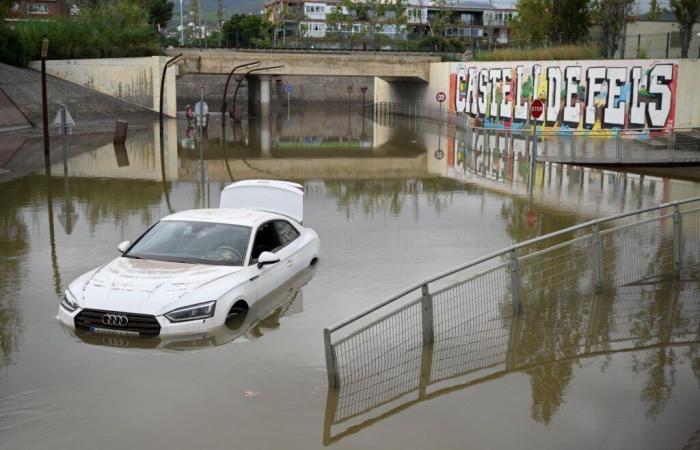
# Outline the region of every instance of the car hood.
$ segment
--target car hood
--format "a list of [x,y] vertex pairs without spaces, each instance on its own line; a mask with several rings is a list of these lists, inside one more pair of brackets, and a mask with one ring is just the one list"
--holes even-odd
[[107,264],[81,277],[70,286],[71,292],[77,299],[81,307],[85,308],[159,315],[178,307],[217,299],[235,285],[234,279],[229,283],[216,283],[217,281],[243,271],[241,266],[221,266],[167,262],[119,257]]

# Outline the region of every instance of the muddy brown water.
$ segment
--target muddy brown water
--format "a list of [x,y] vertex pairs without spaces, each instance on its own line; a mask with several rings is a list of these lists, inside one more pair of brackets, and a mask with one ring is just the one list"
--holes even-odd
[[[685,181],[563,166],[537,166],[532,196],[528,194],[526,169],[498,158],[459,154],[460,143],[430,124],[377,124],[356,114],[311,108],[235,125],[236,143],[228,126],[223,146],[220,123],[214,119],[200,141],[198,130],[187,130],[184,121],[169,121],[162,151],[156,133],[135,133],[121,151],[108,144],[71,153],[65,177],[62,163],[53,164],[49,178],[42,169],[0,182],[0,449],[148,448],[257,449],[369,448],[386,449],[610,448],[681,449],[700,427],[700,349],[697,325],[700,297],[693,273],[681,283],[665,281],[636,290],[615,292],[604,301],[633,306],[590,311],[585,299],[565,316],[556,304],[547,306],[536,316],[526,314],[518,331],[520,345],[508,370],[478,371],[422,394],[415,393],[376,408],[364,399],[327,389],[322,329],[428,276],[519,241],[608,214],[699,194],[699,185]],[[217,205],[220,189],[232,180],[273,177],[299,181],[306,187],[305,224],[320,233],[322,262],[285,296],[273,298],[218,333],[173,340],[145,340],[72,332],[55,321],[60,292],[77,276],[116,256],[116,244],[137,237],[145,228],[169,212]],[[577,317],[591,316],[596,341],[587,348],[583,340],[566,338]],[[355,406],[356,416],[343,421],[342,401]],[[683,333],[667,335],[669,323],[684,324]],[[623,332],[603,325],[635,323]]]

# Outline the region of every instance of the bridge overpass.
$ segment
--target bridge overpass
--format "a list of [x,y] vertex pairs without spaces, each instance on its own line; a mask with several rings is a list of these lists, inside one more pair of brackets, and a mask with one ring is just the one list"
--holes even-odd
[[217,49],[202,50],[196,49],[178,49],[168,49],[167,54],[173,56],[183,53],[183,60],[179,66],[180,72],[203,74],[228,74],[233,67],[250,61],[261,61],[261,67],[283,65],[284,68],[267,72],[263,75],[256,74],[257,77],[276,75],[329,76],[374,76],[389,81],[420,81],[426,83],[430,81],[430,63],[440,62],[440,57],[420,53],[337,51],[241,50]]
[[440,62],[440,57],[418,53],[370,52],[344,51],[312,51],[240,50],[218,49],[203,50],[195,49],[171,49],[166,52],[171,56],[183,53],[183,59],[179,65],[180,74],[228,74],[235,66],[254,61],[261,61],[260,67],[273,66],[282,66],[281,68],[247,76],[249,110],[265,117],[269,112],[271,81],[272,76],[286,75],[290,76],[359,77],[375,76],[388,82],[416,82],[427,85],[430,81],[430,63]]

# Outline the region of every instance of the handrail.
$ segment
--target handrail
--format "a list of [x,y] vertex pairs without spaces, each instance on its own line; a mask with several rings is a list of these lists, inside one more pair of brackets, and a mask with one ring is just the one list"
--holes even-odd
[[675,206],[700,201],[700,196],[661,204],[655,206],[627,212],[620,213],[615,215],[589,221],[553,232],[542,236],[518,243],[468,262],[455,268],[434,276],[403,290],[380,302],[333,325],[324,329],[324,334],[329,334],[342,328],[370,314],[416,290],[454,274],[494,258],[543,241],[565,234],[608,222]]

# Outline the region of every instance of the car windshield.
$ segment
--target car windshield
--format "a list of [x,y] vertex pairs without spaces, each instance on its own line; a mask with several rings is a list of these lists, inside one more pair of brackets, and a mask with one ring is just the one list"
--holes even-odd
[[168,221],[160,221],[144,234],[123,256],[140,259],[147,259],[198,264],[227,265],[243,265],[251,229],[249,227],[216,223],[189,221]]

